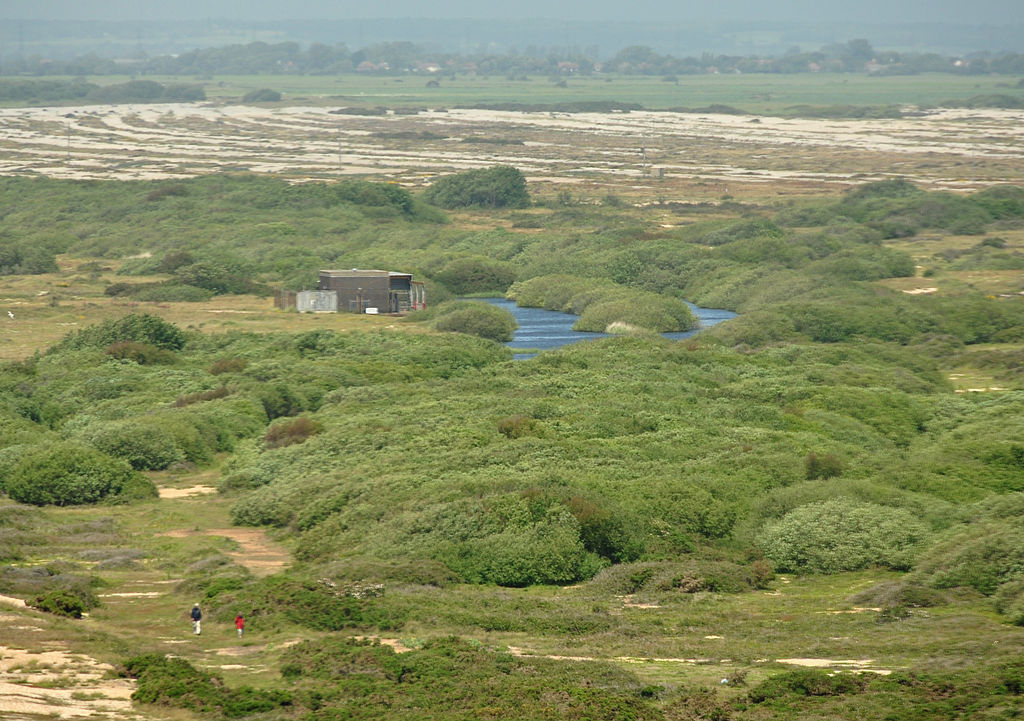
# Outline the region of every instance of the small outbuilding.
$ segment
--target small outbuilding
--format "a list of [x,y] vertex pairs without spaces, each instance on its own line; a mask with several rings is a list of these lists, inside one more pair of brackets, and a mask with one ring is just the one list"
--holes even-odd
[[301,312],[340,312],[397,314],[426,308],[425,287],[423,281],[414,281],[412,274],[379,270],[351,269],[347,270],[321,270],[319,274],[319,285],[316,291],[299,291],[278,290],[275,294],[275,305],[284,310],[295,309]]
[[412,274],[380,270],[351,269],[347,270],[321,270],[319,276],[319,290],[337,292],[337,310],[360,313],[402,313],[426,307],[424,282],[414,281]]

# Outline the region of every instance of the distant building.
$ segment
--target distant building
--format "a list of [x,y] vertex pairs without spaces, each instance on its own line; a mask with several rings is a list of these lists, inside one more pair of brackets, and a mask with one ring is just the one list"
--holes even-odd
[[379,270],[350,269],[346,270],[320,270],[319,285],[317,291],[303,291],[299,292],[280,290],[275,293],[275,306],[286,310],[294,308],[300,312],[313,312],[396,313],[404,313],[426,307],[425,283],[413,280],[412,274]]

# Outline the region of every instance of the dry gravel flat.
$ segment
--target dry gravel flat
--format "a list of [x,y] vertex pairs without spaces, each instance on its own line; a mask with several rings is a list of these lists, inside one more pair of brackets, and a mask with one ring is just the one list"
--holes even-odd
[[416,185],[439,173],[503,163],[517,165],[532,180],[556,183],[647,184],[634,187],[664,193],[697,183],[714,195],[750,185],[790,186],[788,193],[816,192],[865,180],[902,176],[930,186],[963,189],[1001,182],[1024,183],[1024,111],[944,109],[910,114],[902,119],[832,120],[637,111],[626,113],[557,113],[456,109],[371,117],[332,114],[327,107],[266,108],[199,103],[0,110],[0,174],[41,174],[54,177],[139,179],[192,176],[221,170],[277,173],[297,180],[352,175],[386,178]]

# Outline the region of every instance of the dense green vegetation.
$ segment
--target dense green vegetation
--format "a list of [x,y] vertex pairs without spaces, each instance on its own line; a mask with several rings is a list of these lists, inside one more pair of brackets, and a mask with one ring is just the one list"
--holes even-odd
[[500,342],[511,341],[517,324],[511,313],[484,302],[462,301],[448,301],[430,309],[415,313],[408,318],[413,322],[428,322],[435,330],[465,333]]
[[[161,183],[90,183],[18,178],[0,180],[4,236],[20,246],[119,260],[120,285],[241,293],[279,284],[311,284],[318,267],[399,267],[427,278],[432,296],[506,291],[520,303],[581,313],[581,326],[688,327],[693,320],[682,299],[738,310],[741,316],[682,343],[638,333],[564,348],[517,363],[499,343],[511,330],[507,313],[474,301],[439,303],[399,324],[367,331],[203,334],[139,312],[83,328],[24,362],[0,366],[0,477],[10,498],[32,505],[146,501],[154,491],[143,472],[213,469],[235,524],[269,527],[293,546],[297,564],[287,572],[259,579],[216,552],[185,566],[181,590],[201,599],[210,619],[226,623],[239,611],[266,630],[301,629],[311,639],[284,652],[280,671],[261,690],[241,689],[179,660],[149,655],[127,662],[141,700],[228,717],[370,718],[383,705],[390,715],[414,718],[516,715],[522,718],[696,718],[833,717],[852,705],[877,719],[902,705],[912,718],[963,717],[1020,706],[1020,668],[994,655],[968,670],[932,664],[880,678],[770,669],[746,690],[741,676],[727,678],[722,692],[645,685],[610,665],[515,657],[465,640],[434,638],[405,653],[348,637],[432,625],[464,631],[591,639],[640,633],[629,618],[607,611],[608,599],[638,595],[670,605],[687,630],[719,602],[773,586],[775,574],[865,573],[851,602],[883,609],[863,627],[923,623],[925,608],[948,624],[967,614],[1023,625],[1024,399],[1012,361],[1024,336],[1024,302],[951,282],[940,294],[910,295],[889,287],[917,273],[912,257],[890,244],[921,232],[979,237],[972,250],[927,261],[940,269],[977,269],[1016,258],[1012,241],[1024,222],[1024,190],[1000,185],[967,196],[924,191],[902,180],[866,184],[840,198],[768,208],[725,204],[705,213],[662,206],[691,220],[670,228],[649,222],[646,208],[548,203],[476,213],[464,228],[398,185],[357,182],[293,185],[267,178],[222,176]],[[93,583],[56,566],[43,574],[16,566],[42,510],[11,505],[0,510],[0,592],[19,592],[60,613],[84,606]],[[981,355],[1008,378],[1009,390],[954,395],[945,370]],[[583,584],[570,597],[519,595],[552,584]],[[743,664],[762,655],[746,645]],[[480,217],[501,219],[483,230]]]
[[[1018,223],[1024,212],[1021,188],[998,186],[966,197],[921,190],[902,180],[866,185],[835,203],[793,206],[777,212],[711,220],[671,229],[649,229],[640,219],[615,208],[563,207],[519,221],[543,233],[500,229],[464,231],[445,223],[444,216],[396,185],[361,182],[291,184],[253,176],[215,176],[175,182],[103,184],[20,178],[0,180],[0,196],[9,208],[3,228],[15,247],[41,247],[53,252],[116,257],[147,250],[153,256],[125,261],[120,271],[123,275],[165,273],[166,281],[116,284],[110,294],[153,300],[202,300],[211,294],[261,291],[267,284],[312,288],[317,268],[337,265],[397,268],[427,277],[432,301],[443,300],[450,293],[504,291],[506,284],[555,273],[613,281],[621,286],[744,312],[744,318],[721,329],[722,339],[757,346],[767,342],[805,339],[833,342],[860,337],[907,343],[926,334],[950,336],[968,344],[1021,338],[1021,305],[968,292],[957,295],[910,297],[871,285],[874,280],[912,275],[915,265],[907,255],[886,246],[883,241],[927,230],[981,234]],[[627,313],[648,312],[665,301],[649,300],[615,310],[613,317],[593,306],[594,322],[581,320],[581,327],[603,330],[613,319],[630,323]],[[1013,262],[1015,251],[982,245],[975,256],[957,258],[962,267]],[[687,327],[677,305],[632,323],[651,328]]]
[[207,99],[202,85],[164,84],[151,80],[133,80],[123,83],[103,85],[88,82],[79,77],[72,80],[0,80],[0,102],[15,102],[28,105],[74,102],[79,104],[102,103],[194,102]]
[[683,331],[696,327],[696,320],[687,306],[679,300],[668,298],[657,293],[620,285],[611,280],[595,278],[578,278],[560,274],[536,277],[513,285],[507,292],[507,297],[526,307],[538,307],[580,315],[579,320],[573,325],[574,330],[604,332],[620,324],[628,328],[641,328],[663,332]]
[[468,171],[440,177],[426,190],[424,196],[427,201],[435,205],[449,209],[468,207],[495,208],[521,208],[529,206],[530,198],[526,188],[526,179],[518,169],[508,166],[496,166],[486,169]]

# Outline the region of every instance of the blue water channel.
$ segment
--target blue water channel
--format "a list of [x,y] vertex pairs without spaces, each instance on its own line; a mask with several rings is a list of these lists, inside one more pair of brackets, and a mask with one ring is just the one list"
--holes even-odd
[[[486,301],[511,312],[519,325],[511,341],[505,344],[512,349],[527,349],[531,351],[546,350],[581,341],[611,336],[607,333],[576,331],[572,330],[572,325],[577,321],[578,316],[566,313],[536,308],[519,307],[513,301],[502,298],[485,298]],[[676,340],[690,337],[701,330],[736,316],[734,312],[722,309],[709,309],[687,303],[700,323],[697,329],[683,332],[663,333],[664,337]],[[533,357],[536,353],[515,353],[514,358],[518,360]]]

